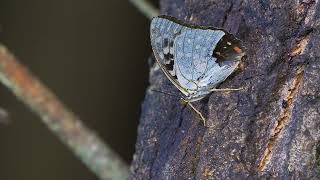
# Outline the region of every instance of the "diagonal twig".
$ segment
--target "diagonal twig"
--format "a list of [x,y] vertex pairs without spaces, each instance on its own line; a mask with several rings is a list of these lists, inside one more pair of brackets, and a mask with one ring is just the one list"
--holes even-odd
[[146,0],[129,0],[138,10],[148,18],[151,19],[154,17],[159,15],[159,10],[152,5],[151,3]]
[[87,167],[97,175],[101,179],[125,179],[128,175],[128,167],[115,152],[98,137],[93,131],[89,129],[81,122],[77,116],[70,111],[58,100],[56,96],[28,71],[26,67],[19,63],[16,59],[4,46],[0,44],[0,81],[10,89],[18,99],[23,102],[37,114],[41,117],[42,120],[54,134],[58,136],[62,142],[66,144],[84,163]]

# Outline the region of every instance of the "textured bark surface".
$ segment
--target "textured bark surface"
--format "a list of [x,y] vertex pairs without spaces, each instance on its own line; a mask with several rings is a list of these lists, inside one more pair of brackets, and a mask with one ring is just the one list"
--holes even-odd
[[[142,108],[142,114],[138,131],[138,138],[131,170],[131,179],[248,179],[265,178],[288,179],[292,178],[301,179],[315,179],[320,178],[320,47],[320,2],[316,0],[289,0],[285,1],[271,0],[240,1],[236,0],[161,0],[161,6],[162,14],[171,15],[194,24],[221,27],[231,32],[243,41],[246,51],[246,57],[239,70],[221,84],[220,88],[235,88],[242,87],[246,90],[235,92],[217,92],[194,104],[207,118],[213,128],[204,127],[192,110],[181,106],[179,99],[151,91],[147,92]],[[170,82],[155,64],[151,62],[150,81],[150,88],[179,95],[178,91]]]

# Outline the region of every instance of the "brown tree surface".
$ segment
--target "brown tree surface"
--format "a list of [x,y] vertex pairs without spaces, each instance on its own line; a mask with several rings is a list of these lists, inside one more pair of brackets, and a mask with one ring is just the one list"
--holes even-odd
[[251,1],[229,0],[162,0],[160,4],[162,14],[170,15],[194,24],[221,27],[229,31],[242,40],[246,50],[246,57],[243,62],[241,68],[221,84],[220,88],[234,88],[243,87],[244,91],[234,92],[216,92],[204,99],[194,104],[203,113],[213,127],[209,128],[204,127],[191,110],[182,106],[177,98],[150,91],[150,88],[179,95],[178,91],[170,82],[155,64],[151,64],[150,79],[150,86],[143,103],[135,154],[131,170],[131,179],[254,179],[259,178],[294,179],[319,179],[320,161],[320,23],[320,2],[316,0],[289,0],[285,1],[271,0],[255,0]]

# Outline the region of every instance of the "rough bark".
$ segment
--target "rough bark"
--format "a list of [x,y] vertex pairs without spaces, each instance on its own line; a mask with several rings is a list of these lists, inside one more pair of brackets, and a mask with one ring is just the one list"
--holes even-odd
[[[182,106],[177,98],[154,92],[148,90],[143,103],[135,154],[131,170],[131,179],[256,179],[260,178],[291,179],[315,179],[320,178],[320,49],[320,2],[316,0],[289,0],[285,1],[271,0],[249,1],[229,0],[161,0],[161,13],[171,15],[195,24],[222,27],[236,35],[243,43],[246,48],[246,57],[240,69],[219,86],[223,88],[235,88],[242,87],[246,90],[235,92],[217,92],[194,104],[206,117],[213,128],[206,128],[191,110]],[[150,73],[150,88],[179,95],[178,91],[153,62]]]

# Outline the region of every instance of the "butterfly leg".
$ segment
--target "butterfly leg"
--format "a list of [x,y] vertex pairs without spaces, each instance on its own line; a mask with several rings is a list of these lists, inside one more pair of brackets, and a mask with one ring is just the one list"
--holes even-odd
[[230,88],[227,88],[223,89],[210,89],[211,92],[226,91],[236,91],[243,90],[243,88],[238,88],[234,89]]
[[200,117],[203,122],[204,126],[206,126],[206,120],[200,111],[195,108],[190,101],[186,100],[182,98],[183,99],[181,99],[184,104],[189,105],[190,108]]

